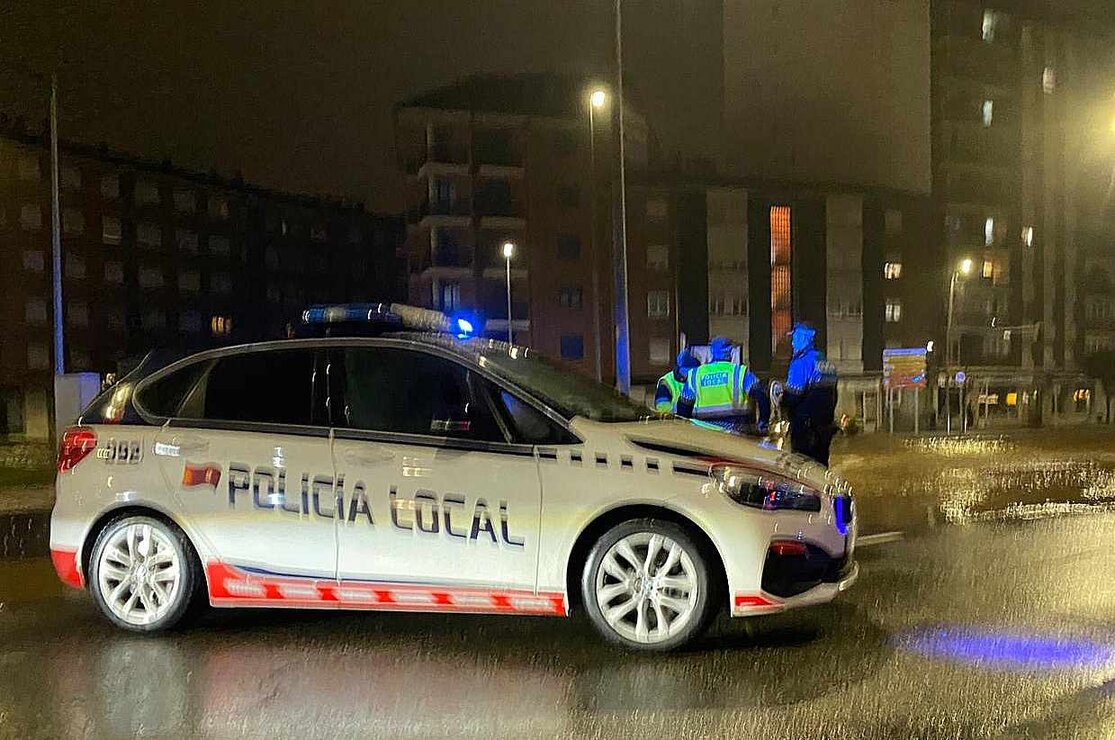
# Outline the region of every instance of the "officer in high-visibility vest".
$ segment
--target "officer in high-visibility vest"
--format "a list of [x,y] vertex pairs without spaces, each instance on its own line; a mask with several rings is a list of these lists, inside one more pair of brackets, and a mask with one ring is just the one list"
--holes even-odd
[[780,404],[789,415],[791,444],[793,451],[811,458],[828,466],[831,440],[835,431],[834,420],[837,397],[837,376],[834,368],[814,346],[815,329],[807,323],[798,322],[790,333],[793,351]]
[[700,361],[688,348],[678,353],[674,368],[660,378],[657,384],[655,396],[655,410],[662,412],[675,413],[682,388],[690,371],[700,365]]
[[765,433],[770,419],[770,402],[762,384],[745,364],[732,362],[733,346],[725,337],[715,337],[710,344],[711,361],[689,372],[678,402],[678,414],[684,417],[697,419],[733,432],[743,432],[749,425],[749,399],[755,402],[759,410],[757,428],[760,433]]

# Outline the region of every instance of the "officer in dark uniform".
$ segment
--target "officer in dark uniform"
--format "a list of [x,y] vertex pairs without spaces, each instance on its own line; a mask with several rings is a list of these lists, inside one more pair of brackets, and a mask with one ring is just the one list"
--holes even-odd
[[814,346],[815,330],[808,323],[798,322],[790,333],[793,352],[782,396],[781,404],[789,416],[791,445],[794,451],[809,457],[824,465],[828,465],[831,440],[834,433],[834,417],[837,398],[837,377],[834,368]]
[[755,426],[759,434],[765,434],[770,419],[770,402],[762,384],[746,364],[733,362],[732,358],[734,347],[725,337],[715,337],[710,344],[711,361],[690,371],[678,401],[677,412],[679,416],[696,419],[737,434],[748,431],[752,425],[749,406],[753,400],[759,411],[759,418]]
[[677,356],[674,368],[659,379],[656,389],[655,400],[655,409],[661,412],[676,413],[678,400],[690,370],[701,365],[699,360],[688,348],[681,351]]

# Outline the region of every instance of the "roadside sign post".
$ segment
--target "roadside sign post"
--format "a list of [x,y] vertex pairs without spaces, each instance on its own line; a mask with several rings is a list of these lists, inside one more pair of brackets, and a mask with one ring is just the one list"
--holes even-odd
[[889,409],[889,425],[890,433],[894,433],[894,407],[895,391],[903,392],[907,389],[914,389],[914,430],[917,434],[920,430],[919,416],[920,412],[920,389],[927,385],[927,350],[923,348],[887,349],[883,351],[883,379],[887,394]]

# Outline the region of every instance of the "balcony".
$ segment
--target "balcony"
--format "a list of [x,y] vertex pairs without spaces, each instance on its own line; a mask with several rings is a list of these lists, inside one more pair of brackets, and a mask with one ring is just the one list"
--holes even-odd
[[421,227],[447,226],[468,227],[471,221],[469,202],[461,199],[443,201],[433,200],[435,201],[425,200],[411,213],[411,220]]

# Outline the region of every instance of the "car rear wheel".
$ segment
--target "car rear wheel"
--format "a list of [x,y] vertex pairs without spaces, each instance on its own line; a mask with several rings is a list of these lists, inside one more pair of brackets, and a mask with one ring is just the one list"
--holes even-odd
[[96,602],[106,617],[117,626],[134,631],[153,632],[164,630],[178,624],[198,601],[198,592],[205,581],[191,546],[184,534],[177,527],[149,516],[132,515],[111,522],[99,533],[90,561],[90,588]]
[[706,555],[691,536],[681,527],[671,522],[652,519],[640,519],[622,523],[601,536],[590,553],[582,576],[582,599],[594,627],[610,642],[638,650],[665,651],[680,647],[701,634],[712,615],[711,582]]

